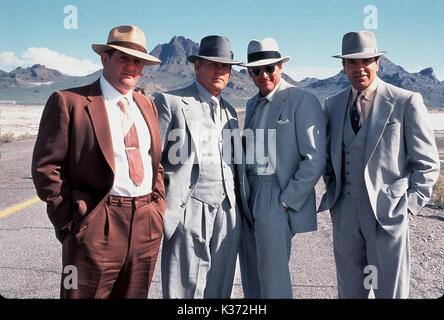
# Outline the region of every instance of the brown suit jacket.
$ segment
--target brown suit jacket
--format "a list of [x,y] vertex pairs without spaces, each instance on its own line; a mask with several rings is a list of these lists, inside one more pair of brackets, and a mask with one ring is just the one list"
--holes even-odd
[[[109,124],[99,80],[87,86],[54,92],[48,100],[44,109],[33,154],[32,165],[32,176],[39,198],[47,203],[47,212],[50,219],[55,228],[57,238],[62,241],[61,228],[72,224],[73,232],[77,231],[91,219],[99,206],[103,204],[113,185],[115,168],[114,155]],[[153,175],[152,189],[153,195],[153,203],[163,217],[166,208],[163,178],[163,168],[160,164],[161,152],[161,145],[159,132],[157,110],[152,100],[138,93],[134,93],[133,97],[147,123],[151,136],[151,146],[150,153],[152,161]]]

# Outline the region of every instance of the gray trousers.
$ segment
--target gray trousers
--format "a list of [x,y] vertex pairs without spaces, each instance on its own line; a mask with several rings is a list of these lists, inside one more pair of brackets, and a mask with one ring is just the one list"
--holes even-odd
[[292,289],[288,262],[290,258],[292,236],[290,231],[289,216],[280,203],[279,198],[281,190],[275,174],[270,176],[249,176],[251,191],[249,203],[254,219],[254,227],[250,228],[245,222],[243,226],[242,239],[239,255],[243,289],[245,298],[292,298]]
[[398,236],[394,237],[381,228],[373,213],[368,199],[354,199],[349,197],[341,196],[331,210],[331,216],[333,228],[333,242],[336,265],[339,298],[368,298],[371,286],[376,298],[408,298],[409,288],[409,249],[408,228]]
[[231,208],[227,197],[217,209],[192,197],[187,205],[182,219],[172,237],[168,240],[163,242],[161,262],[161,271],[163,298],[230,298],[234,279],[236,262],[240,239],[241,219],[238,208]]

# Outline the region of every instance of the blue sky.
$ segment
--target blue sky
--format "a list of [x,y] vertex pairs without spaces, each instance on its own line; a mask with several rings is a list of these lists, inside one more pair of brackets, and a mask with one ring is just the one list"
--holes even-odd
[[[388,51],[387,58],[411,72],[418,72],[427,67],[433,67],[439,80],[444,79],[444,0],[383,0],[339,0],[335,1],[317,0],[267,0],[127,0],[123,1],[103,0],[0,0],[0,70],[10,71],[19,66],[25,67],[38,62],[71,74],[83,74],[91,72],[100,67],[99,57],[91,49],[91,43],[105,43],[110,29],[116,25],[131,24],[141,27],[147,36],[149,52],[159,43],[167,43],[175,35],[181,35],[198,43],[202,37],[211,34],[225,35],[230,38],[236,58],[245,61],[248,42],[252,39],[276,38],[282,54],[291,56],[291,60],[284,65],[286,72],[298,80],[308,76],[323,78],[336,74],[340,69],[340,61],[330,56],[340,53],[343,33],[371,28],[376,35],[379,49]],[[73,12],[64,13],[65,6],[74,6],[77,11],[77,29],[66,29],[64,22]]]

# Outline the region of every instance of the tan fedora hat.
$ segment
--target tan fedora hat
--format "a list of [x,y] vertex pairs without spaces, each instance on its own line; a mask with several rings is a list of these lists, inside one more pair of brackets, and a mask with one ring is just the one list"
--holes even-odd
[[334,58],[351,59],[363,59],[377,57],[384,55],[388,51],[383,51],[379,52],[377,48],[376,38],[373,32],[364,30],[364,31],[346,33],[343,37],[342,42],[342,55],[337,55],[333,56]]
[[250,41],[248,46],[247,53],[247,57],[248,63],[241,64],[241,66],[246,67],[255,67],[264,66],[281,62],[285,63],[290,60],[290,56],[282,57],[280,53],[278,45],[275,39],[271,38],[266,38],[261,41],[254,39]]
[[116,49],[125,53],[139,58],[144,60],[146,65],[153,65],[160,64],[161,60],[147,53],[147,47],[145,34],[143,32],[138,26],[124,25],[122,26],[118,26],[112,29],[109,33],[107,44],[92,44],[92,49],[99,55],[105,51],[112,49]]

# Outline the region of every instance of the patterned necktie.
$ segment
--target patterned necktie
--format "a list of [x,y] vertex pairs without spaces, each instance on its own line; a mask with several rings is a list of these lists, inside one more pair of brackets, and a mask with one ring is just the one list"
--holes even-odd
[[360,128],[361,105],[360,100],[362,93],[360,92],[358,92],[355,100],[353,103],[351,110],[351,124],[354,132],[357,134]]
[[129,175],[131,180],[138,186],[140,186],[143,180],[144,176],[144,169],[142,160],[139,148],[139,143],[138,136],[135,124],[133,120],[128,111],[129,102],[127,98],[123,97],[117,104],[118,104],[122,112],[121,121],[124,135],[124,139],[125,149],[128,161],[129,167]]

